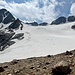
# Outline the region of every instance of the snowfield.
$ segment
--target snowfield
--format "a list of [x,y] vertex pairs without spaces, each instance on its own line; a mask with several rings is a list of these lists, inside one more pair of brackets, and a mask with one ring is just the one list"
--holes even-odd
[[0,63],[6,62],[10,61],[14,59],[23,59],[32,57],[45,56],[50,54],[51,55],[52,55],[64,52],[68,50],[72,50],[75,49],[75,30],[71,29],[71,26],[74,25],[75,22],[70,22],[72,23],[68,23],[59,25],[55,25],[41,26],[29,26],[25,24],[24,27],[22,31],[21,30],[17,30],[14,32],[20,33],[24,33],[24,39],[20,40],[15,39],[17,40],[13,40],[17,42],[2,52],[0,52]]

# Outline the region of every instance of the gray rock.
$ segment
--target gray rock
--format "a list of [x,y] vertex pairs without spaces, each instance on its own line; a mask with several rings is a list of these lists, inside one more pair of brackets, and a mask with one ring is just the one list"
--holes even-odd
[[75,16],[69,16],[67,20],[69,21],[67,22],[71,22],[75,21]]
[[[0,31],[0,51],[5,50],[3,49],[9,45],[8,43],[12,37],[15,33],[5,33],[4,31]],[[11,44],[10,43],[10,45],[11,45]]]
[[19,27],[22,31],[23,25],[19,19],[18,19],[16,20],[11,24],[7,27],[10,29],[19,29]]
[[0,12],[0,23],[8,24],[9,23],[14,21],[15,19],[11,13],[5,9],[1,9]]
[[51,25],[55,24],[56,25],[64,23],[66,23],[66,18],[64,17],[59,17],[58,19],[54,20],[51,24]]
[[74,25],[70,27],[72,28],[70,29],[75,29],[75,25]]
[[63,61],[60,62],[55,65],[54,66],[52,70],[53,75],[65,75],[70,74],[71,70],[69,64],[67,62]]
[[15,34],[14,38],[13,36],[12,39],[19,39],[23,37],[24,35],[24,33],[18,33],[20,34]]

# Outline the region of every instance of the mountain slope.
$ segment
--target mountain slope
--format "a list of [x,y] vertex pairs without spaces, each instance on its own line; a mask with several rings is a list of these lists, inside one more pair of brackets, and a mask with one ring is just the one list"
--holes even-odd
[[31,57],[44,56],[49,54],[52,55],[56,54],[61,53],[67,50],[71,50],[75,49],[75,31],[72,29],[71,28],[72,24],[73,26],[75,22],[71,22],[73,23],[66,23],[62,25],[55,25],[49,26],[51,25],[43,26],[36,26],[38,27],[33,26],[29,26],[25,24],[23,24],[24,28],[23,26],[23,30],[15,30],[13,31],[17,33],[15,34],[20,33],[24,33],[24,39],[20,40],[20,41],[16,39],[11,40],[17,42],[2,52],[0,52],[0,58],[1,56],[0,61],[1,62],[10,61],[14,59],[18,59],[27,58]]

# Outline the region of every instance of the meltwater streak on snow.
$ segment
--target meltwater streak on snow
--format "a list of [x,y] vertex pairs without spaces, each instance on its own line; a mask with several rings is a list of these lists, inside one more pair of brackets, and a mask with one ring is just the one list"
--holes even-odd
[[75,49],[75,30],[73,30],[72,31],[71,26],[74,25],[74,22],[70,23],[68,23],[60,25],[53,25],[49,26],[51,25],[45,26],[35,26],[37,27],[33,26],[30,26],[24,25],[24,29],[22,31],[18,30],[16,31],[17,33],[21,32],[25,32],[24,33],[25,38],[24,39],[19,41],[18,40],[14,40],[17,42],[15,44],[11,46],[7,49],[4,51],[0,53],[0,62],[6,62],[10,61],[14,59],[21,59],[33,57],[43,56],[50,55],[48,54],[52,55],[64,52],[67,50],[71,50]]

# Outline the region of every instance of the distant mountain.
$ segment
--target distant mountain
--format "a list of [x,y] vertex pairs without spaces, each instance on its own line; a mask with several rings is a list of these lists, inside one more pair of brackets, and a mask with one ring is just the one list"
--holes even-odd
[[36,22],[33,22],[29,23],[25,23],[32,26],[45,26],[49,23],[44,22],[39,24]]
[[55,20],[51,22],[51,25],[55,24],[56,25],[57,25],[68,22],[74,22],[75,20],[75,16],[68,16],[68,18],[64,17],[60,17]]
[[11,13],[5,9],[1,9],[0,12],[0,23],[8,24],[9,23],[14,21],[15,19]]
[[59,17],[58,19],[54,20],[51,24],[51,25],[56,24],[56,25],[64,23],[66,23],[66,18],[64,17]]
[[36,22],[32,22],[30,23],[25,23],[32,26],[38,26],[38,23]]
[[69,16],[67,20],[69,21],[67,22],[71,22],[75,21],[75,16]]
[[23,25],[19,19],[17,19],[11,23],[8,27],[10,29],[19,29],[19,27],[20,27],[22,31]]
[[45,22],[44,22],[42,23],[40,23],[39,26],[45,26],[49,24]]
[[[17,33],[14,31],[14,28],[16,30],[16,29],[19,29],[22,30],[23,29],[23,24],[22,24],[22,21],[19,20],[19,19],[15,19],[14,16],[8,11],[6,9],[2,9],[0,10],[0,51],[2,51],[7,48],[16,42],[15,41],[12,41],[12,39],[18,39],[18,40],[22,40],[24,38],[23,36],[24,36],[24,33]],[[5,26],[6,24],[8,24],[7,26]],[[2,24],[2,23],[4,23]],[[4,24],[4,25],[3,25]]]

